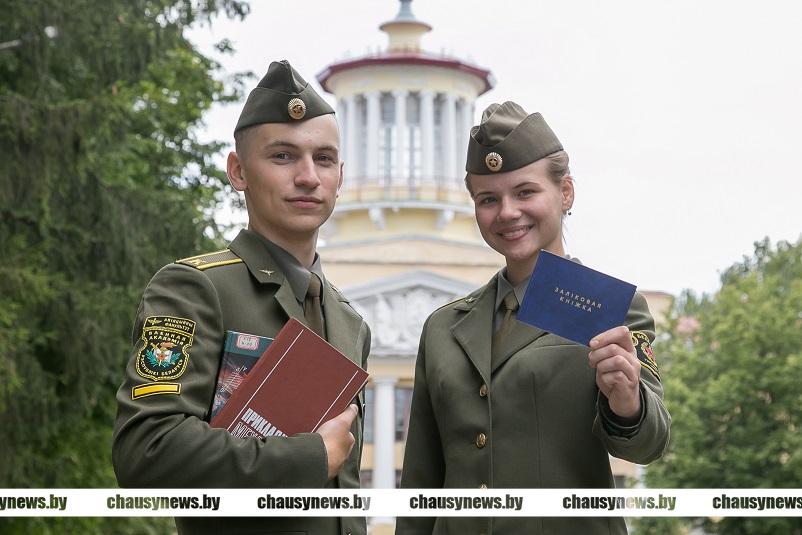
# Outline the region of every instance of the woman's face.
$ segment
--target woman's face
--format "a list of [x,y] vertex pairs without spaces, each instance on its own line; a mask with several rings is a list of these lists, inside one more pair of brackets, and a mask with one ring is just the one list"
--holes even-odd
[[562,237],[562,215],[572,206],[574,195],[573,182],[570,177],[564,178],[559,185],[554,183],[548,173],[549,160],[544,158],[517,170],[489,175],[470,175],[469,179],[474,199],[476,220],[484,240],[507,259],[507,264],[533,261],[541,248],[563,256]]

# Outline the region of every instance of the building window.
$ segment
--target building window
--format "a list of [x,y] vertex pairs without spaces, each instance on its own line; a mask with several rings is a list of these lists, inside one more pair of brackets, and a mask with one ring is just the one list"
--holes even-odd
[[412,387],[395,386],[395,442],[405,442],[407,435],[412,396]]
[[419,125],[408,127],[408,142],[409,160],[408,158],[409,181],[410,185],[415,185],[419,183],[422,173],[422,153],[421,130]]
[[[405,442],[408,429],[412,395],[412,386],[396,386],[394,390],[395,435],[394,440],[397,442]],[[374,418],[375,398],[373,386],[367,386],[364,392],[365,406],[363,438],[364,442],[369,444],[374,442]]]
[[[445,100],[443,94],[437,94],[433,104],[434,119],[433,140],[433,155],[443,155],[444,145],[443,140],[444,104]],[[445,173],[445,161],[441,156],[434,158],[434,179],[435,183],[440,184]]]
[[[366,99],[363,95],[359,95],[353,100],[356,108],[357,125],[354,133],[356,142],[359,146],[357,153],[357,161],[353,162],[354,167],[354,171],[352,176],[356,177],[356,183],[358,184],[364,181],[364,178],[367,174],[367,137],[364,132],[367,132],[367,103]],[[370,179],[375,179],[375,177],[367,177]]]
[[395,116],[395,107],[394,96],[389,93],[382,93],[380,99],[379,153],[379,176],[387,187],[390,185],[392,177],[396,174],[395,163],[396,159],[395,154],[397,146],[396,139]]
[[410,93],[407,97],[406,104],[407,118],[407,147],[408,155],[406,165],[410,186],[414,186],[419,183],[422,171],[422,152],[421,129],[420,97],[419,93]]

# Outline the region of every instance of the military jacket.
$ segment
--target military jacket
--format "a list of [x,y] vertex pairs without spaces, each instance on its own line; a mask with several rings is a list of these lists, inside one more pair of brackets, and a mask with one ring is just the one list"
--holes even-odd
[[[669,439],[670,417],[662,401],[663,392],[649,344],[654,338],[654,324],[643,295],[635,294],[625,323],[638,339],[638,358],[642,361],[641,380],[642,417],[633,427],[618,426],[595,382],[595,370],[588,365],[589,348],[517,321],[505,342],[505,351],[491,368],[491,344],[497,282],[495,276],[487,285],[468,296],[434,312],[425,323],[417,357],[414,389],[401,483],[402,488],[614,488],[608,454],[643,465],[660,457]],[[627,533],[622,518],[398,518],[396,534],[596,534]]]
[[[122,487],[206,488],[321,488],[328,486],[359,488],[359,468],[362,445],[362,407],[352,429],[357,443],[335,482],[327,482],[327,458],[321,435],[311,432],[288,437],[236,438],[223,429],[209,428],[208,422],[226,330],[274,337],[290,316],[304,321],[303,311],[290,286],[256,233],[243,230],[225,251],[182,260],[162,268],[149,282],[138,308],[133,334],[133,345],[124,381],[117,394],[118,411],[113,438],[113,462],[118,481]],[[250,534],[256,533],[365,534],[365,518],[205,518],[176,518],[179,533]],[[368,326],[335,288],[324,284],[324,315],[329,343],[364,368],[371,344]],[[157,362],[156,358],[169,358],[170,365]]]

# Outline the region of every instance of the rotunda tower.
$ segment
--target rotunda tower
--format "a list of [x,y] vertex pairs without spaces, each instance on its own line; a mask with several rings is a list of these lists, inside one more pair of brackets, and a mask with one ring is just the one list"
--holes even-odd
[[317,78],[322,87],[336,97],[337,114],[341,128],[345,183],[333,217],[322,233],[327,243],[334,244],[380,235],[423,234],[462,241],[476,241],[478,237],[472,215],[472,204],[463,182],[465,156],[469,129],[474,123],[474,104],[477,97],[492,88],[494,81],[489,71],[453,56],[425,51],[421,46],[421,37],[433,28],[413,15],[410,0],[401,0],[397,16],[378,27],[388,35],[388,46],[380,52],[333,63],[318,74]]

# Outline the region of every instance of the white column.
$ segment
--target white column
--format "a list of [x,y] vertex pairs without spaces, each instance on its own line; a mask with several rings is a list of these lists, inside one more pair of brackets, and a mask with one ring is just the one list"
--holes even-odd
[[453,94],[446,93],[443,112],[443,120],[442,131],[444,152],[443,156],[445,163],[445,180],[450,183],[455,179],[456,175],[456,132],[456,101]]
[[373,484],[374,488],[395,488],[395,399],[394,388],[397,378],[393,377],[373,377],[374,393],[374,445]]
[[364,174],[359,168],[359,144],[358,140],[359,120],[356,95],[351,94],[345,100],[346,105],[345,128],[346,140],[345,138],[344,167],[347,177],[351,179],[350,183],[345,185],[348,188],[357,186],[357,177]]
[[[461,109],[461,131],[458,137],[459,146],[457,151],[458,175],[462,177],[467,154],[467,148],[470,134],[470,130],[473,125],[473,104],[464,99]],[[462,184],[462,180],[457,180],[458,184]]]
[[367,180],[375,183],[378,179],[378,143],[380,116],[380,93],[376,91],[366,93],[367,107],[367,125],[366,130],[363,135],[366,136],[367,143],[366,166],[366,172]]
[[407,170],[409,157],[407,149],[407,120],[406,102],[408,90],[394,90],[393,93],[395,104],[395,123],[397,139],[396,140],[396,156],[395,160],[396,174],[392,177],[395,185],[406,185],[405,179],[408,175]]
[[420,106],[422,166],[422,179],[427,182],[432,181],[434,174],[434,93],[429,90],[424,90],[420,92]]
[[[344,120],[346,109],[347,98],[338,98],[335,110],[336,112],[336,118],[338,122]],[[344,125],[342,124],[339,126],[344,127]]]

